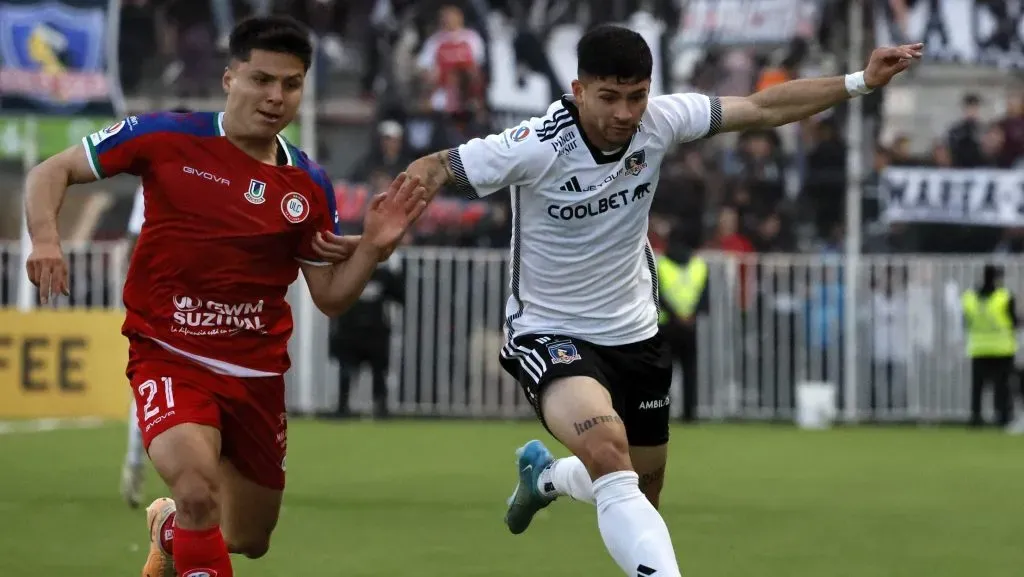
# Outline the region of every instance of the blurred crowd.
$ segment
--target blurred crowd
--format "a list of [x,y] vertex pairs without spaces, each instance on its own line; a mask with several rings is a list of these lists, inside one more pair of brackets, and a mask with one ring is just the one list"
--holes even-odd
[[[552,79],[552,100],[562,91],[544,44],[557,25],[575,21],[585,28],[601,22],[624,22],[641,10],[664,23],[663,61],[681,61],[688,57],[671,48],[672,29],[681,24],[679,1],[660,0],[124,0],[121,21],[121,78],[128,95],[156,90],[188,97],[216,96],[229,29],[239,19],[251,14],[288,13],[307,23],[318,38],[318,98],[350,98],[374,108],[370,149],[341,180],[374,191],[419,155],[503,128],[510,117],[488,104],[489,37],[498,21],[512,30],[517,72],[531,71]],[[665,162],[654,210],[655,229],[686,228],[690,245],[740,252],[840,251],[843,247],[846,179],[845,110],[841,107],[807,121],[778,129],[726,136],[682,146]],[[683,75],[663,62],[668,90],[690,89],[722,95],[743,95],[793,78],[843,72],[833,29],[841,25],[842,1],[826,1],[817,21],[784,44],[734,45],[701,49]],[[964,117],[925,159],[911,154],[907,136],[897,136],[877,146],[874,169],[910,164],[963,167],[1015,167],[1024,152],[1024,112],[1020,99],[1013,102],[1002,121],[987,124],[980,121],[981,97],[964,99]],[[470,246],[507,246],[510,228],[507,197],[497,193],[469,218],[443,219],[417,230],[414,242]],[[867,251],[929,250],[932,237],[944,235],[921,225],[891,225],[891,232],[866,239]],[[975,238],[976,249],[1024,251],[1024,232],[992,229]],[[878,121],[880,94],[865,98],[865,113]],[[322,141],[323,155],[348,153],[342,142]],[[865,205],[865,218],[877,218],[877,207]]]

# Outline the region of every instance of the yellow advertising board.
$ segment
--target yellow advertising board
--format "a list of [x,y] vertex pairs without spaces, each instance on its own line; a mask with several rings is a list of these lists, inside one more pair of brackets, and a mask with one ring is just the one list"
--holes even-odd
[[0,309],[0,419],[33,418],[62,418],[91,416],[124,419],[131,400],[131,394],[125,373],[128,353],[128,342],[120,333],[124,313],[113,311],[75,311],[45,310],[26,312]]

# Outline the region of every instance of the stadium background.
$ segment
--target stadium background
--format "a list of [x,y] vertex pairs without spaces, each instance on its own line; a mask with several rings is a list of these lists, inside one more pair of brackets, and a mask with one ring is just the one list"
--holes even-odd
[[[960,424],[967,420],[969,377],[960,328],[959,293],[978,282],[985,262],[1005,265],[1010,289],[1024,291],[1024,198],[1019,167],[1024,151],[1024,54],[1019,3],[995,0],[867,1],[857,15],[844,0],[468,0],[464,2],[361,0],[151,0],[39,2],[11,0],[0,5],[0,246],[0,437],[0,510],[6,511],[0,542],[0,573],[101,575],[135,569],[144,545],[141,521],[117,507],[115,489],[127,395],[118,327],[125,229],[137,181],[124,176],[71,191],[60,222],[72,266],[72,295],[54,312],[19,312],[21,187],[27,160],[48,156],[125,114],[177,107],[219,110],[225,30],[252,11],[286,11],[311,24],[320,46],[301,121],[288,137],[308,147],[334,178],[345,228],[356,232],[363,200],[419,154],[449,146],[542,112],[566,87],[574,72],[573,45],[584,29],[599,22],[623,22],[644,33],[656,54],[655,90],[744,94],[789,78],[843,73],[875,44],[924,39],[931,59],[890,87],[797,125],[681,146],[663,168],[651,226],[661,234],[679,226],[711,261],[710,310],[700,326],[700,427],[677,429],[665,509],[686,573],[728,575],[1016,575],[1024,564],[1019,481],[1024,475],[1015,439],[948,428],[891,428],[881,423]],[[441,421],[335,422],[296,418],[291,427],[289,494],[275,551],[264,563],[241,565],[247,575],[303,573],[521,575],[520,546],[540,548],[547,572],[612,574],[585,506],[559,506],[525,541],[506,538],[498,521],[511,473],[511,449],[540,432],[533,423],[497,422],[530,416],[520,392],[495,363],[507,286],[507,249],[511,223],[506,197],[498,193],[485,202],[442,196],[389,265],[405,274],[407,306],[392,312],[391,409],[397,415],[449,418]],[[327,327],[297,286],[292,296],[298,320],[288,402],[296,417],[332,411],[337,404],[336,363],[328,356]],[[71,80],[109,78],[108,92],[69,115],[11,97],[16,80],[40,71]],[[724,421],[792,421],[801,385],[833,386],[840,420],[876,424],[817,435],[761,424],[720,424]],[[465,24],[436,52],[424,50],[448,4],[457,4]],[[103,10],[105,27],[76,29],[61,12],[72,6]],[[107,60],[91,69],[74,55],[93,45],[109,47]],[[479,40],[485,49],[460,66],[443,61]],[[368,378],[352,398],[356,410],[369,409]],[[25,50],[11,44],[17,25],[27,32]],[[28,21],[12,18],[14,6],[30,9]],[[38,86],[40,102],[54,96]]]

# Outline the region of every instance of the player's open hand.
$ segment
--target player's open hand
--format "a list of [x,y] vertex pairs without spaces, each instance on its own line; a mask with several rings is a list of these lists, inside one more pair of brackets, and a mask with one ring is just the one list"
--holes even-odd
[[364,219],[364,231],[361,239],[383,253],[398,243],[411,223],[416,220],[426,207],[425,195],[426,191],[417,177],[411,177],[402,172],[392,183],[387,192],[378,194],[372,199]]
[[31,282],[40,289],[40,304],[49,304],[51,297],[69,294],[69,284],[68,267],[61,248],[59,243],[34,243],[32,251],[27,260],[27,273]]
[[[315,253],[326,262],[333,263],[339,263],[348,260],[355,251],[362,238],[361,235],[350,235],[338,236],[329,231],[322,233],[318,232],[312,243],[312,247]],[[380,262],[387,261],[395,247],[382,253]]]
[[883,47],[875,49],[871,54],[868,64],[864,71],[864,79],[868,88],[874,89],[888,84],[894,76],[902,72],[911,66],[913,62],[920,59],[923,55],[924,43],[917,43],[891,47]]
[[334,263],[338,263],[343,262],[349,259],[355,251],[361,239],[359,235],[350,235],[338,236],[328,231],[326,232],[318,232],[313,240],[312,245],[315,254],[327,262]]

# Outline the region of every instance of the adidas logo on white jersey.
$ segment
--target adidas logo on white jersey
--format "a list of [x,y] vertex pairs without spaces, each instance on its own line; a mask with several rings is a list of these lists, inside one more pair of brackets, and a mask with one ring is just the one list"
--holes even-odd
[[560,191],[573,192],[582,192],[582,189],[578,180],[576,176],[572,176],[570,180],[567,181],[562,185],[559,188]]

